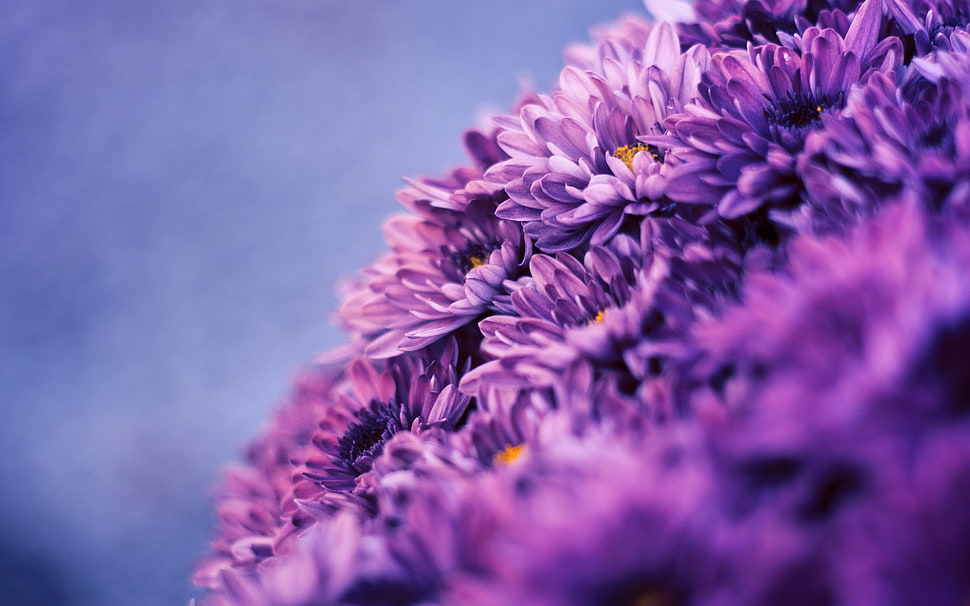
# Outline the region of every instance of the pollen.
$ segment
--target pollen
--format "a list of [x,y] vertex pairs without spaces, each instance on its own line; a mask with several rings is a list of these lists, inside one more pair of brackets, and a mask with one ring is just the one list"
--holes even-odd
[[492,252],[501,247],[502,242],[492,242],[484,243],[472,242],[469,246],[462,248],[457,248],[446,251],[446,253],[457,274],[452,278],[460,281],[470,270],[488,265]]
[[663,162],[663,156],[659,149],[655,146],[641,143],[634,145],[627,145],[617,148],[612,154],[618,158],[632,171],[633,158],[640,152],[648,152],[654,160],[658,162]]
[[519,458],[525,450],[525,444],[520,444],[518,445],[510,445],[495,455],[492,463],[497,464],[501,463],[506,464],[510,464]]
[[598,312],[590,323],[601,323],[604,321],[605,315],[605,310],[600,310]]

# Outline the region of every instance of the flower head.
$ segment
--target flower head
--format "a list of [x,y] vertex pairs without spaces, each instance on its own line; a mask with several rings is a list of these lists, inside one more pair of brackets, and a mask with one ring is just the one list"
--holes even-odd
[[653,28],[652,23],[637,15],[626,15],[615,23],[591,29],[592,44],[573,44],[566,48],[565,54],[568,64],[585,71],[603,72],[605,63],[609,61],[625,64],[632,60],[642,61],[648,38]]
[[660,256],[647,267],[638,242],[626,236],[618,236],[609,246],[591,248],[582,262],[563,252],[555,256],[535,255],[530,263],[531,277],[511,295],[513,314],[491,316],[481,321],[480,327],[485,337],[481,350],[495,359],[477,367],[463,379],[463,390],[473,390],[483,380],[493,384],[550,386],[558,382],[562,370],[580,358],[606,363],[618,362],[622,365],[624,352],[662,323],[662,314],[653,307],[654,294],[666,271],[666,266]]
[[461,212],[428,204],[423,207],[423,215],[403,215],[390,220],[385,231],[393,251],[364,272],[364,284],[345,301],[339,316],[347,327],[368,341],[365,348],[366,355],[377,358],[393,357],[403,351],[416,351],[470,323],[489,310],[503,309],[503,298],[508,298],[505,282],[516,279],[531,255],[531,246],[517,223],[496,218],[494,200],[478,198],[469,202]]
[[452,339],[437,347],[390,360],[382,368],[362,359],[355,360],[348,368],[348,381],[342,390],[335,394],[335,403],[323,416],[299,467],[301,478],[295,486],[296,498],[292,508],[295,525],[302,526],[318,518],[318,511],[327,516],[329,510],[347,507],[369,513],[375,512],[375,487],[371,477],[375,462],[381,458],[387,445],[396,434],[403,432],[422,434],[433,428],[453,430],[461,420],[471,398],[458,392],[457,346]]
[[551,253],[579,248],[587,243],[602,245],[620,230],[627,218],[646,215],[662,206],[665,178],[663,150],[641,141],[644,136],[662,133],[661,124],[668,114],[689,101],[707,64],[707,52],[698,47],[682,54],[674,30],[664,23],[649,31],[642,53],[603,49],[602,71],[585,71],[571,66],[564,69],[554,96],[540,96],[536,103],[525,105],[517,116],[501,117],[498,143],[511,158],[489,169],[485,179],[504,188],[510,197],[498,207],[498,217],[523,223],[526,235],[534,239],[541,250]]
[[718,565],[707,556],[704,537],[710,517],[710,477],[688,432],[674,433],[649,443],[633,445],[606,434],[569,439],[536,454],[526,466],[504,467],[478,481],[466,494],[479,502],[465,510],[479,519],[489,519],[488,535],[476,537],[480,552],[474,570],[458,576],[443,599],[444,604],[529,604],[555,606],[580,606],[589,604],[686,603],[706,591],[700,581],[711,575]]
[[811,28],[799,37],[794,47],[770,44],[715,55],[700,87],[703,103],[685,107],[684,113],[672,116],[665,122],[671,134],[650,141],[670,148],[667,161],[672,166],[666,194],[675,201],[693,204],[716,204],[720,215],[730,218],[753,212],[765,204],[773,208],[793,208],[801,202],[804,187],[796,167],[807,134],[821,127],[823,116],[842,111],[848,91],[874,73],[893,69],[900,62],[900,44],[890,39],[877,44],[878,27],[868,23],[880,9],[879,0],[869,0],[856,14],[851,28],[844,38],[834,31]]
[[965,0],[896,0],[889,2],[888,11],[892,18],[894,28],[906,35],[912,36],[915,54],[920,57],[929,56],[935,49],[948,50],[952,48],[950,39],[952,35],[968,34],[970,26],[970,3]]

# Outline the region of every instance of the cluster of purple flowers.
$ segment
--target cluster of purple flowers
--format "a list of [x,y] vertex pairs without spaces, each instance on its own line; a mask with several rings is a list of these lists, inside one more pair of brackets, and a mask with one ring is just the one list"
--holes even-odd
[[527,94],[486,130],[465,133],[468,164],[443,177],[412,179],[398,196],[407,213],[387,222],[388,253],[350,282],[338,319],[351,335],[350,345],[308,370],[264,437],[251,447],[245,464],[228,474],[217,500],[220,528],[194,580],[208,591],[206,605],[475,606],[966,604],[970,601],[970,316],[970,0],[647,0],[660,23],[633,15],[593,33],[593,43],[568,48],[566,66],[550,94]]

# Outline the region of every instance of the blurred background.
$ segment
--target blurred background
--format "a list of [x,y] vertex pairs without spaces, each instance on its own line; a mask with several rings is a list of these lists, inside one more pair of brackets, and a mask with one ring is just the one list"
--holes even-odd
[[209,500],[223,465],[235,459],[286,396],[294,374],[317,353],[344,342],[328,318],[336,306],[335,282],[375,258],[384,249],[379,225],[396,208],[393,193],[406,175],[439,174],[464,161],[459,135],[490,110],[501,110],[514,99],[524,78],[547,91],[562,65],[561,51],[568,42],[586,40],[588,28],[643,9],[640,0],[589,0],[460,2],[453,0],[381,0],[365,3],[329,0],[0,0],[0,603],[21,605],[181,605],[202,593],[188,582],[193,562],[204,553],[215,522]]

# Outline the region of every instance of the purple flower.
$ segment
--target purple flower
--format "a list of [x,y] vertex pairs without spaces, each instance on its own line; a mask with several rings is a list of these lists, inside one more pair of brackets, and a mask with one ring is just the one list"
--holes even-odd
[[342,512],[332,518],[322,521],[305,533],[294,551],[265,564],[256,577],[232,573],[225,575],[224,589],[211,597],[205,606],[285,606],[360,605],[376,606],[391,604],[407,605],[424,603],[426,589],[388,552],[384,538],[379,534],[361,526],[353,514]]
[[[444,178],[424,177],[405,180],[411,187],[397,191],[397,199],[406,208],[417,214],[434,216],[432,208],[463,212],[471,202],[476,200],[495,201],[499,189],[484,182],[481,178],[485,170],[508,157],[499,147],[496,140],[497,130],[486,133],[479,130],[472,129],[465,132],[463,139],[464,147],[468,156],[472,159],[474,165],[457,168]],[[530,98],[526,97],[519,104],[527,102]]]
[[951,49],[950,37],[955,34],[966,34],[970,25],[970,3],[966,0],[891,0],[888,7],[895,27],[904,34],[912,36],[916,55],[925,56],[937,49],[947,50]]
[[295,485],[294,524],[302,527],[338,508],[348,507],[373,514],[376,505],[372,468],[393,436],[401,432],[421,434],[436,428],[454,430],[469,405],[470,397],[458,392],[457,346],[452,339],[434,348],[390,360],[381,368],[361,358],[352,362],[347,371],[348,380],[344,388],[334,394],[334,405],[326,411],[298,470],[303,476]]
[[614,24],[591,29],[592,44],[573,44],[566,48],[565,53],[567,63],[581,70],[602,72],[605,62],[610,61],[626,64],[633,60],[642,61],[644,52],[653,24],[637,15],[626,15]]
[[[603,378],[621,393],[634,394],[648,376],[660,374],[668,356],[689,357],[681,343],[696,315],[713,313],[734,299],[744,263],[744,247],[751,245],[756,236],[747,232],[751,226],[743,221],[732,227],[716,219],[700,226],[678,217],[656,218],[642,224],[640,242],[621,234],[605,247],[594,247],[586,254],[584,263],[562,252],[555,257],[540,255],[533,257],[532,274],[512,295],[513,314],[489,316],[479,324],[485,336],[481,350],[493,358],[476,367],[463,379],[462,388],[473,393],[481,383],[502,386],[553,386],[561,389],[565,370],[581,360],[591,364],[597,381]],[[570,396],[558,394],[560,402]]]
[[530,263],[531,277],[510,296],[514,314],[489,316],[478,325],[485,336],[481,350],[495,359],[472,370],[463,380],[462,389],[473,392],[481,381],[507,386],[550,386],[558,382],[562,370],[580,358],[606,363],[623,362],[624,352],[660,325],[663,318],[654,306],[654,294],[666,272],[666,265],[659,256],[647,267],[642,266],[644,254],[637,241],[621,234],[610,245],[592,247],[582,262],[563,252],[555,256],[535,255]]
[[865,81],[872,73],[892,70],[902,59],[898,40],[878,41],[881,0],[869,0],[859,9],[845,38],[830,30],[811,28],[796,40],[795,48],[770,44],[715,55],[700,87],[703,103],[686,106],[683,113],[670,117],[665,123],[671,134],[649,140],[669,148],[668,163],[671,167],[666,194],[675,201],[691,204],[716,204],[720,215],[731,218],[753,212],[761,206],[792,208],[800,203],[804,190],[795,165],[808,133],[822,126],[822,116],[841,111],[850,88]]
[[466,427],[452,438],[453,447],[456,451],[466,453],[478,462],[481,469],[491,468],[499,459],[509,460],[513,455],[518,456],[527,445],[536,443],[545,418],[555,409],[554,396],[547,390],[513,390],[484,386],[479,391],[476,401],[478,408]]
[[456,199],[408,200],[411,205],[422,208],[422,215],[406,215],[393,218],[384,227],[392,252],[364,271],[364,284],[346,299],[339,316],[346,327],[366,341],[365,352],[370,357],[389,358],[403,351],[418,350],[470,323],[489,310],[502,309],[507,294],[505,282],[516,279],[531,255],[531,243],[524,237],[519,223],[498,219],[495,215],[495,200],[490,195],[471,200],[461,211],[438,207],[454,203]]
[[472,544],[478,548],[475,559],[465,558],[442,601],[445,605],[526,604],[538,606],[637,603],[687,604],[707,590],[700,581],[711,576],[717,565],[706,557],[705,537],[710,521],[710,476],[690,433],[673,432],[646,443],[631,443],[610,434],[591,435],[581,439],[565,439],[538,452],[522,465],[503,467],[466,488],[460,524],[449,531],[458,535],[457,545]]
[[[771,406],[812,407],[810,424],[796,409],[787,414],[794,426],[818,428],[829,422],[850,423],[868,413],[865,405],[883,400],[919,379],[912,396],[895,403],[899,422],[910,428],[917,418],[941,407],[960,406],[965,396],[955,344],[961,337],[948,337],[954,329],[959,336],[970,311],[970,288],[966,279],[970,247],[970,234],[964,224],[946,225],[950,218],[927,219],[914,197],[887,206],[875,219],[856,228],[846,237],[800,237],[791,242],[787,267],[779,273],[749,274],[741,305],[725,310],[720,317],[696,325],[693,339],[702,354],[692,372],[705,379],[731,414],[745,415],[762,401]],[[953,389],[951,394],[934,395],[940,388]]]
[[538,102],[525,105],[518,115],[497,119],[503,130],[498,136],[498,143],[511,158],[487,170],[485,179],[504,188],[510,198],[498,207],[498,217],[523,223],[525,232],[546,253],[574,249],[590,242],[595,246],[606,242],[621,229],[626,219],[648,214],[662,207],[665,178],[663,151],[641,141],[644,136],[662,133],[660,125],[668,114],[689,101],[707,64],[707,53],[699,47],[681,55],[677,36],[669,25],[661,24],[648,34],[642,54],[603,49],[602,72],[567,67],[561,74],[558,91],[552,96],[540,96]]
[[904,604],[923,599],[932,603],[951,603],[966,596],[967,586],[962,570],[970,558],[965,542],[970,526],[961,509],[967,487],[970,415],[970,366],[961,352],[970,337],[970,287],[967,283],[970,236],[967,226],[925,216],[917,200],[910,198],[886,207],[871,221],[842,236],[795,238],[791,243],[786,270],[749,276],[742,303],[695,329],[704,355],[694,371],[709,380],[710,393],[694,393],[694,411],[706,413],[712,396],[724,407],[724,418],[707,417],[719,515],[709,540],[718,546],[716,561],[726,564],[712,588],[712,603],[774,604],[859,603]]
[[[391,251],[345,285],[344,301],[337,318],[361,344],[367,357],[388,358],[406,351],[416,351],[465,326],[487,311],[501,308],[507,296],[502,282],[515,279],[528,262],[532,245],[518,224],[495,218],[495,209],[506,197],[501,188],[483,181],[481,176],[487,168],[508,157],[498,146],[495,133],[469,129],[464,136],[464,145],[473,165],[457,168],[444,178],[426,177],[406,180],[411,186],[398,192],[397,199],[411,214],[394,217],[385,224],[385,232]],[[533,98],[525,95],[516,106],[527,103]]]

